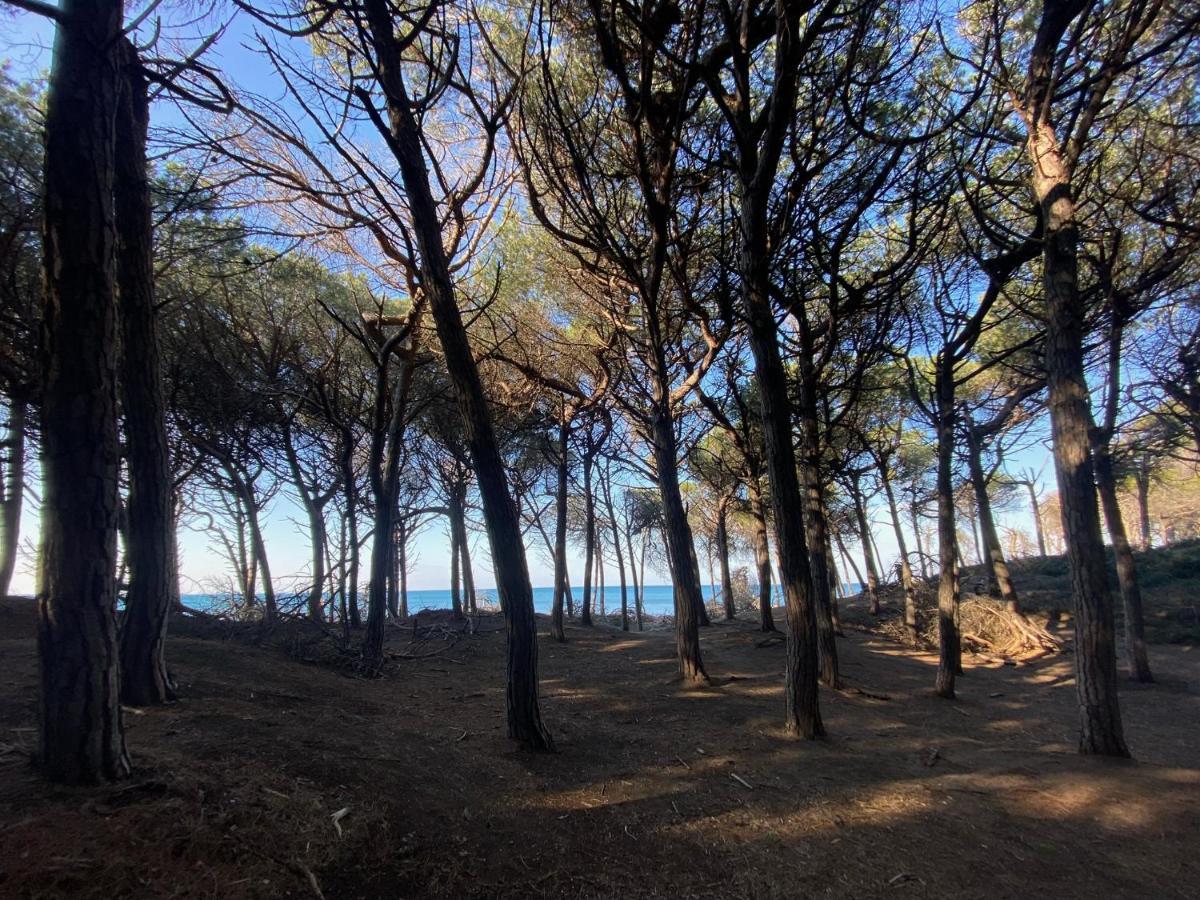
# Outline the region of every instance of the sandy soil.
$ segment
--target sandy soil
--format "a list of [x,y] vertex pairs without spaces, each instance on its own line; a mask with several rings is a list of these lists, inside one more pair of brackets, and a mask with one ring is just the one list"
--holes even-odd
[[503,639],[498,619],[481,620],[482,634],[410,645],[410,630],[393,629],[393,650],[435,654],[422,659],[394,659],[384,679],[366,681],[204,628],[189,627],[169,645],[183,699],[169,707],[125,717],[137,776],[122,785],[97,789],[48,788],[27,764],[36,733],[35,649],[26,608],[0,606],[0,897],[322,897],[331,898],[474,897],[770,898],[775,897],[1194,897],[1200,878],[1200,649],[1155,645],[1156,686],[1122,688],[1126,728],[1137,763],[1084,759],[1074,754],[1075,694],[1069,654],[1019,666],[968,663],[958,702],[933,697],[934,660],[869,633],[851,632],[838,644],[848,690],[821,693],[828,739],[799,743],[782,732],[782,647],[741,622],[702,629],[706,666],[725,684],[688,690],[670,681],[675,670],[670,634],[569,628],[569,644],[555,645],[542,630],[543,709],[561,752],[539,756],[515,750],[503,728]]

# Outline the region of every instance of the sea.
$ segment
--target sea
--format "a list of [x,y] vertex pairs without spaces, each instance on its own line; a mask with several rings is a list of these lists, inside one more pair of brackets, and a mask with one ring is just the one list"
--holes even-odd
[[[674,615],[674,590],[672,585],[662,585],[645,585],[643,597],[643,611],[650,615]],[[450,590],[408,590],[409,611],[448,609],[452,606]],[[200,594],[184,594],[181,598],[184,605],[202,611],[212,611],[228,606],[231,598],[226,595]],[[534,609],[539,613],[550,614],[553,601],[553,587],[546,586],[533,588]],[[620,588],[606,588],[604,594],[604,609],[609,613],[619,613],[621,601]],[[498,606],[498,595],[494,589],[477,589],[477,602]],[[702,589],[705,600],[710,603],[720,594],[718,585],[704,584]],[[782,591],[776,585],[773,592],[775,606],[783,603]],[[582,602],[582,588],[572,586],[576,607]],[[846,591],[852,595],[862,590],[858,584],[847,584]],[[593,611],[598,614],[601,607],[599,596],[593,594]],[[631,586],[628,593],[629,609],[633,612],[634,596]],[[360,603],[366,603],[365,584],[360,590]]]

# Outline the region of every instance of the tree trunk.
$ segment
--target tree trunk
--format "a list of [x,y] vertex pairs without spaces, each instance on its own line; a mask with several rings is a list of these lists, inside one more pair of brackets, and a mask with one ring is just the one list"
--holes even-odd
[[955,698],[955,677],[961,668],[961,645],[958,627],[958,583],[956,573],[956,557],[958,553],[953,486],[954,420],[954,366],[951,348],[945,347],[938,358],[936,374],[937,487],[939,563],[938,608],[939,618],[939,661],[936,680],[936,695],[950,699]]
[[914,497],[913,504],[909,507],[917,554],[919,568],[922,580],[927,582],[929,577],[926,560],[926,554],[924,549],[919,520],[919,516],[916,502]]
[[115,576],[118,491],[116,304],[114,293],[114,124],[119,90],[121,3],[113,0],[61,0],[45,119],[43,360],[42,435],[43,522],[38,594],[38,641],[40,668],[40,767],[51,780],[72,783],[100,782],[126,777],[130,772],[120,708]]
[[1027,149],[1034,194],[1041,207],[1043,226],[1043,281],[1046,311],[1045,356],[1055,464],[1064,536],[1071,575],[1074,605],[1075,657],[1080,721],[1079,752],[1127,757],[1118,697],[1113,610],[1109,591],[1089,443],[1090,412],[1084,367],[1083,304],[1078,291],[1078,229],[1070,175],[1054,130],[1044,114],[1052,80],[1058,43],[1080,5],[1046,0],[1030,64],[1030,94],[1036,101],[1023,111],[1027,126]]
[[583,593],[580,624],[587,627],[592,627],[592,586],[596,536],[595,531],[594,501],[592,489],[592,471],[594,458],[589,448],[583,459],[583,479],[585,530],[585,559]]
[[403,517],[398,524],[397,551],[398,561],[399,599],[399,618],[407,619],[409,615],[407,571],[407,556],[408,542],[410,538],[407,521]]
[[421,143],[420,127],[414,117],[403,76],[402,47],[395,34],[391,14],[385,0],[363,0],[377,57],[379,78],[387,98],[393,150],[407,194],[408,206],[421,264],[421,284],[428,297],[449,375],[459,404],[484,511],[501,607],[505,615],[507,636],[506,710],[509,736],[533,750],[553,750],[553,741],[541,718],[538,695],[536,619],[520,524],[506,481],[504,467],[480,377],[454,293],[453,281],[442,243],[439,214],[431,193]]
[[551,615],[551,634],[557,642],[566,642],[564,623],[564,603],[567,591],[567,509],[570,421],[564,413],[559,421],[558,452],[556,463],[556,510],[554,556],[554,594]]
[[723,497],[718,500],[716,536],[717,553],[719,560],[721,583],[721,589],[725,619],[731,621],[736,618],[736,614],[730,570],[727,525],[727,509],[729,498]]
[[879,579],[864,502],[859,486],[859,477],[856,473],[853,477],[852,494],[856,517],[867,576],[867,581],[865,587],[869,605],[869,610],[872,615],[878,615],[880,611],[878,595]]
[[123,82],[115,126],[116,162],[114,188],[117,241],[116,269],[121,330],[121,384],[129,478],[128,519],[125,548],[130,575],[120,639],[122,701],[131,706],[157,705],[173,699],[173,688],[164,657],[168,616],[178,597],[178,583],[173,583],[171,559],[174,548],[172,494],[158,338],[156,329],[151,200],[146,164],[146,144],[149,115],[147,87],[134,46],[122,38]]
[[641,613],[639,599],[640,591],[639,580],[633,547],[632,534],[627,526],[625,533],[626,541],[626,549],[628,556],[630,577],[633,584],[635,615],[636,622],[639,632],[642,628]]
[[394,523],[397,512],[401,447],[405,426],[405,418],[415,359],[415,338],[408,347],[397,351],[400,355],[399,368],[392,394],[391,415],[385,432],[379,430],[387,392],[387,373],[391,348],[385,344],[376,378],[376,416],[369,465],[372,491],[375,500],[369,575],[367,620],[362,649],[363,670],[368,675],[377,675],[383,663],[383,647],[387,610],[387,591],[394,553]]
[[747,317],[760,394],[761,414],[788,628],[787,636],[785,686],[786,728],[809,739],[824,734],[819,706],[818,687],[819,664],[812,587],[804,525],[799,515],[803,502],[792,439],[791,405],[773,310],[769,297],[769,270],[766,246],[766,203],[751,203],[748,195],[744,198],[741,220],[742,243],[742,297]]
[[360,565],[360,544],[358,536],[357,489],[353,464],[353,439],[347,428],[343,434],[339,457],[348,537],[347,603],[350,626],[355,629],[361,628],[362,624],[358,602],[358,581]]
[[3,470],[4,481],[0,486],[2,497],[0,504],[0,596],[8,595],[15,570],[20,534],[20,525],[25,483],[25,467],[27,402],[22,398],[9,398],[9,419],[7,425],[7,437],[3,445],[7,449],[8,458]]
[[1151,684],[1154,680],[1149,663],[1139,579],[1132,548],[1127,536],[1118,499],[1111,454],[1106,440],[1093,447],[1093,455],[1096,483],[1113,548],[1123,608],[1126,652],[1126,660],[1131,680]]
[[1137,465],[1134,472],[1139,516],[1140,550],[1144,552],[1152,548],[1152,535],[1149,508],[1150,474],[1148,468],[1143,465]]
[[466,483],[456,486],[456,502],[451,508],[458,534],[458,551],[460,555],[464,597],[464,608],[472,614],[477,613],[477,602],[475,596],[475,586],[466,526],[465,509]]
[[1048,555],[1040,508],[1035,483],[1031,480],[1025,483],[1029,494],[1031,510],[1035,528],[1035,534],[1040,558],[1044,558]]
[[803,516],[813,591],[821,681],[834,689],[841,687],[838,661],[830,576],[827,563],[828,525],[825,515],[821,469],[820,428],[817,416],[817,377],[812,364],[814,351],[805,313],[802,307],[797,313],[801,351],[799,355],[799,367],[801,375],[801,401],[798,406],[801,425],[801,473],[803,496]]
[[461,559],[460,546],[460,536],[459,531],[455,523],[453,513],[451,513],[451,560],[450,587],[453,617],[460,620],[463,616],[460,589],[460,563]]
[[906,635],[909,643],[915,646],[919,637],[916,602],[916,589],[910,564],[908,558],[908,552],[902,529],[897,505],[887,468],[887,460],[878,460],[881,479],[883,485],[899,553],[901,580],[904,593],[904,620]]
[[681,679],[690,682],[709,680],[701,656],[699,640],[699,607],[704,606],[698,566],[696,560],[692,535],[679,486],[676,439],[672,414],[665,399],[660,398],[652,420],[652,439],[657,479],[663,508],[663,528],[673,582],[677,658]]
[[295,449],[290,426],[285,426],[283,437],[284,448],[292,478],[308,519],[312,566],[312,582],[306,602],[308,617],[315,622],[322,622],[325,574],[324,548],[326,537],[326,527],[322,507],[306,485]]
[[613,548],[618,567],[619,580],[621,595],[621,615],[622,631],[629,631],[628,600],[624,554],[620,537],[620,530],[612,496],[611,483],[611,471],[606,470],[603,484],[607,509],[611,525]]
[[753,524],[753,543],[758,583],[759,622],[761,632],[772,632],[776,630],[773,619],[772,574],[765,506],[762,495],[761,485],[757,476],[753,475],[749,481],[750,508]]

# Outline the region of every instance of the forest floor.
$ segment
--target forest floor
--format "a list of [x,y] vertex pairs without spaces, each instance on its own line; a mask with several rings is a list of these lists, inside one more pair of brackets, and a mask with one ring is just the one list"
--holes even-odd
[[437,623],[415,644],[409,628],[391,627],[389,647],[396,654],[432,653],[423,659],[393,658],[383,678],[363,681],[327,664],[305,662],[302,635],[256,647],[239,628],[182,620],[169,642],[169,662],[181,688],[178,703],[124,716],[136,775],[116,787],[49,788],[28,765],[36,737],[36,654],[30,601],[0,601],[0,898],[49,898],[528,898],[1019,897],[1194,897],[1200,875],[1200,647],[1153,645],[1157,685],[1120,687],[1125,726],[1136,763],[1083,758],[1075,753],[1076,701],[1070,653],[1010,665],[969,656],[956,702],[933,697],[935,657],[903,648],[879,633],[850,627],[838,647],[847,689],[820,693],[828,738],[813,743],[790,739],[782,730],[782,641],[764,639],[749,620],[702,628],[703,657],[716,686],[690,689],[671,681],[676,670],[671,632],[569,627],[567,644],[553,644],[541,622],[542,708],[560,752],[540,755],[520,751],[504,736],[504,636],[499,617],[483,617],[475,634],[450,638]]

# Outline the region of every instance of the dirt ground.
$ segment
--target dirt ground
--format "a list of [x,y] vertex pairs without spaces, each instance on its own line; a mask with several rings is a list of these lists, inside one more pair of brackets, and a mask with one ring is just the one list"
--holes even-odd
[[1069,654],[1014,667],[969,658],[958,701],[941,701],[931,694],[935,661],[868,632],[850,631],[838,645],[847,691],[821,691],[827,740],[791,740],[781,730],[783,647],[742,622],[702,628],[704,660],[720,686],[688,690],[670,681],[676,668],[669,631],[624,634],[606,626],[568,629],[569,644],[541,643],[543,710],[561,752],[540,756],[519,751],[504,737],[503,638],[498,618],[484,618],[473,636],[411,645],[411,631],[395,627],[390,641],[396,653],[439,652],[422,659],[394,658],[384,679],[367,681],[213,629],[182,625],[169,644],[169,661],[182,689],[179,703],[125,717],[136,777],[100,790],[51,788],[38,780],[27,762],[36,736],[35,650],[28,604],[9,600],[0,609],[0,897],[598,898],[949,897],[1194,897],[1200,880],[1200,651],[1190,646],[1154,646],[1159,685],[1121,688],[1126,729],[1136,763],[1083,759],[1074,752],[1075,694]]

